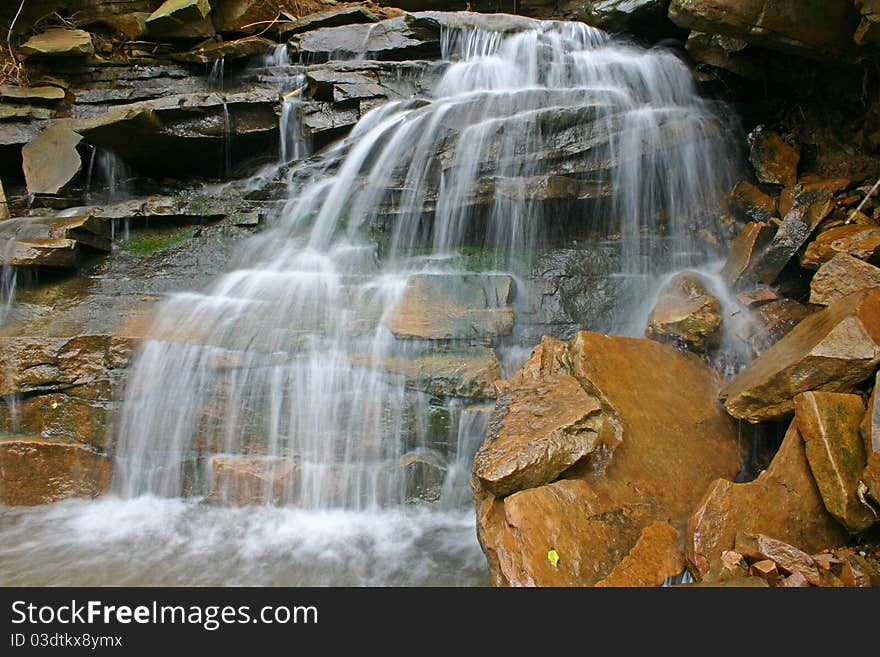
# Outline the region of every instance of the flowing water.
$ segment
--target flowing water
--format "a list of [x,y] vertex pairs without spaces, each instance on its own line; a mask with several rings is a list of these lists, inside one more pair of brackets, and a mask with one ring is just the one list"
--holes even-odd
[[[673,54],[616,44],[603,33],[580,23],[550,23],[512,35],[460,29],[443,34],[443,59],[449,62],[429,97],[389,102],[366,115],[344,142],[290,169],[288,201],[270,229],[251,239],[233,268],[203,292],[172,295],[162,306],[130,372],[123,411],[110,441],[116,457],[113,497],[95,502],[67,501],[39,514],[10,510],[0,558],[4,571],[48,583],[483,584],[486,570],[476,541],[468,485],[470,460],[484,437],[491,402],[485,393],[439,391],[412,374],[433,358],[467,360],[493,345],[507,374],[529,354],[522,318],[512,330],[431,339],[393,330],[398,309],[418,279],[443,292],[434,301],[441,317],[445,294],[456,300],[482,295],[481,313],[524,308],[531,292],[528,273],[537,253],[590,236],[615,242],[620,254],[618,303],[599,328],[634,333],[659,283],[671,270],[704,265],[714,256],[703,237],[721,232],[712,210],[729,174],[729,148],[722,119],[696,93],[689,71]],[[298,135],[299,78],[283,106],[282,134]],[[308,144],[282,136],[281,165],[307,156]],[[26,551],[46,555],[39,575],[22,565]],[[264,506],[234,509],[243,496]]]

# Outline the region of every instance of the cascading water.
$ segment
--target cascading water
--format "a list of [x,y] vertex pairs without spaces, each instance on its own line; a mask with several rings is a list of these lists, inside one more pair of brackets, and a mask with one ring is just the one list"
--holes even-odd
[[[415,278],[427,279],[459,296],[510,275],[515,281],[515,305],[530,292],[523,271],[537,251],[586,236],[620,240],[622,289],[619,313],[606,324],[628,331],[665,271],[706,263],[710,256],[696,228],[718,232],[711,211],[728,174],[728,149],[722,122],[696,94],[688,69],[672,54],[617,45],[603,33],[580,23],[549,22],[514,34],[452,29],[443,35],[443,57],[450,62],[430,97],[390,102],[365,115],[345,142],[302,165],[321,176],[292,176],[288,202],[272,228],[251,239],[234,268],[203,293],[174,294],[161,308],[130,372],[124,406],[115,433],[115,491],[120,498],[91,504],[124,523],[132,503],[165,510],[171,519],[159,536],[185,535],[221,556],[233,551],[247,566],[223,568],[219,581],[287,583],[480,583],[483,571],[467,489],[471,457],[485,434],[488,405],[485,393],[448,400],[416,384],[405,364],[464,345],[522,358],[516,330],[507,338],[489,334],[438,339],[395,334],[394,317]],[[178,497],[205,495],[213,472],[208,502],[235,503],[243,493],[236,466],[249,477],[248,497],[273,505],[251,513],[181,502]],[[172,568],[185,582],[217,582],[203,572],[189,573],[193,560],[188,547]],[[434,484],[433,505],[412,504],[414,476],[420,492]],[[438,433],[430,420],[439,412],[446,422]],[[255,576],[260,556],[272,564]],[[426,483],[426,470],[443,478]],[[282,147],[282,161],[297,155]],[[280,556],[288,569],[279,575]]]

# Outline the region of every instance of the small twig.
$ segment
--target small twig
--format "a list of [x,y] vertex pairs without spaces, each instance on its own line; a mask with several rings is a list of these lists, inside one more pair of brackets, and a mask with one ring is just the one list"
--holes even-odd
[[266,23],[268,23],[267,27],[262,30],[251,37],[258,37],[265,33],[273,27],[279,20],[281,15],[281,11],[279,11],[275,18],[270,21],[260,21],[245,25],[240,28],[242,29]]
[[847,220],[846,220],[845,224],[850,224],[862,209],[871,197],[876,191],[880,186],[880,177],[873,186],[868,192],[864,198],[861,202],[851,214]]
[[21,0],[19,7],[9,27],[7,38],[7,43],[11,59],[12,59],[14,66],[18,66],[18,61],[15,56],[12,44],[12,35],[15,24],[18,19],[26,1],[27,0]]

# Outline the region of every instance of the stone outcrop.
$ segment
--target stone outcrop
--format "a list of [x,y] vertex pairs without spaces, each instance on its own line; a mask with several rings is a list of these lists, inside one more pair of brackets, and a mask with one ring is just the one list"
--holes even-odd
[[775,344],[811,314],[811,310],[806,306],[792,299],[784,298],[761,304],[752,310],[747,325],[751,330],[748,336],[747,341],[754,355],[759,356]]
[[[506,403],[527,397],[526,390],[543,384],[547,395],[557,394],[559,406],[572,396],[572,378],[578,381],[585,392],[601,402],[603,419],[597,447],[555,481],[502,496],[494,495],[477,470],[474,479],[479,538],[488,558],[492,580],[497,585],[591,585],[605,578],[632,552],[646,526],[660,519],[680,528],[713,477],[732,477],[738,469],[739,458],[734,426],[710,395],[719,386],[714,374],[695,357],[682,355],[672,348],[647,340],[623,338],[580,332],[568,344],[547,337],[516,376],[498,384],[501,391],[492,426],[501,428],[510,409]],[[528,407],[518,406],[517,424],[549,427],[541,405],[535,405],[532,420],[527,419]],[[482,449],[492,452],[496,436],[491,431]],[[559,557],[555,564],[546,555],[553,549]],[[504,456],[514,462],[515,452]]]
[[46,504],[73,497],[97,497],[109,489],[113,460],[78,443],[63,441],[29,438],[0,438],[0,504],[15,505],[33,505]]
[[738,484],[720,478],[711,485],[689,520],[686,541],[687,560],[700,576],[705,575],[726,550],[734,550],[738,533],[767,535],[808,552],[845,544],[847,537],[845,532],[827,512],[808,463],[802,437],[793,421],[770,467],[751,482]]
[[860,477],[866,465],[866,455],[858,429],[865,412],[861,399],[858,395],[822,392],[805,392],[795,398],[796,419],[798,427],[805,441],[807,458],[825,505],[831,515],[852,533],[858,533],[870,527],[876,520],[874,513],[859,498],[857,493]]
[[817,390],[847,393],[873,374],[880,359],[880,289],[855,293],[842,299],[802,321],[790,332],[726,385],[720,394],[725,407],[733,416],[753,423],[790,417],[794,409],[793,399],[798,393]]
[[766,193],[757,186],[747,181],[741,181],[734,186],[731,195],[731,205],[741,218],[747,221],[768,222],[778,214],[779,210],[777,198]]
[[694,272],[684,272],[673,277],[660,291],[657,302],[649,318],[645,333],[646,337],[660,341],[683,345],[696,352],[703,352],[715,344],[720,338],[719,330],[722,322],[720,301],[708,290],[706,281]]
[[852,293],[863,290],[880,287],[880,269],[848,254],[841,251],[820,267],[811,280],[810,304],[828,305]]

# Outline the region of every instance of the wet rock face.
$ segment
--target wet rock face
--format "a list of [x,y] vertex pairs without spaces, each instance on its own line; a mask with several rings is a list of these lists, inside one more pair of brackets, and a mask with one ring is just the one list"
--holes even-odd
[[765,534],[808,552],[845,544],[847,538],[846,533],[827,512],[807,459],[803,441],[796,424],[792,423],[769,468],[761,473],[755,481],[735,485],[731,480],[719,479],[713,483],[695,509],[688,523],[686,546],[688,561],[697,571],[700,576],[704,576],[725,551],[734,549],[738,533]]
[[298,467],[292,459],[271,457],[240,457],[216,457],[212,460],[213,478],[211,488],[205,499],[206,503],[237,506],[279,504],[290,500],[296,481]]
[[512,298],[513,280],[507,275],[478,275],[416,275],[409,277],[403,295],[390,320],[390,330],[398,338],[447,339],[468,339],[490,338],[510,334],[514,323],[514,312],[508,305]]
[[[489,454],[503,455],[504,462],[515,463],[533,447],[525,441],[499,439],[505,429],[533,427],[550,434],[555,428],[546,417],[564,420],[555,426],[577,424],[576,411],[591,407],[576,403],[569,408],[570,418],[559,414],[569,401],[580,396],[571,380],[576,380],[585,394],[600,401],[602,409],[595,417],[603,419],[596,446],[555,481],[539,484],[553,476],[550,468],[526,483],[534,485],[514,492],[503,486],[500,496],[493,493],[484,460],[479,460],[473,481],[480,542],[487,555],[493,582],[499,585],[592,585],[605,578],[629,555],[633,558],[619,569],[615,579],[634,569],[646,547],[635,548],[647,525],[661,519],[681,528],[712,476],[734,476],[740,465],[735,429],[730,419],[718,407],[710,394],[719,385],[713,373],[696,358],[684,356],[672,348],[647,340],[620,338],[580,332],[568,344],[548,338],[534,351],[531,359],[514,378],[500,385],[503,391],[495,411],[498,433],[491,432],[482,448]],[[569,453],[567,442],[547,441],[552,456]],[[541,388],[541,403],[526,401],[534,389]],[[546,555],[553,549],[560,559],[554,564]],[[555,411],[551,417],[543,409],[546,404]],[[626,363],[642,363],[637,372]],[[515,413],[508,428],[505,419]]]
[[33,505],[46,504],[72,497],[97,497],[109,488],[113,461],[108,457],[91,450],[79,443],[47,440],[40,438],[10,438],[0,440],[0,499],[0,503],[11,505]]
[[788,334],[727,384],[721,392],[721,398],[727,410],[733,416],[753,423],[790,417],[794,409],[793,397],[802,392],[817,390],[847,393],[873,374],[880,358],[880,290],[871,290],[850,295],[802,321]]
[[645,334],[648,338],[685,345],[688,349],[698,352],[704,352],[720,339],[719,330],[722,322],[720,301],[708,291],[706,283],[697,273],[685,272],[674,277],[660,291],[658,300],[649,318]]

